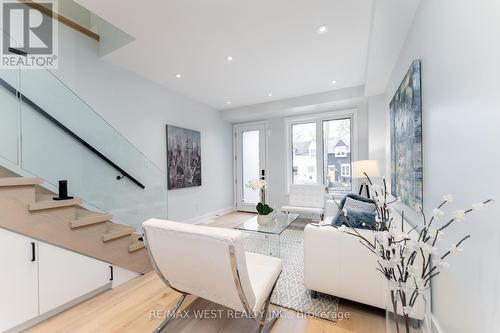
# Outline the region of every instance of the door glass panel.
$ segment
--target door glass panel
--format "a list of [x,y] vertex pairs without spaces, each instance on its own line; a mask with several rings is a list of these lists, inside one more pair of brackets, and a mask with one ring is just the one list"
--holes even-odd
[[317,183],[317,171],[316,148],[316,123],[306,123],[302,124],[296,124],[292,126],[292,184],[312,184]]
[[324,156],[325,176],[330,191],[351,191],[351,119],[338,119],[338,120],[323,121]]
[[250,181],[259,178],[260,162],[259,154],[260,154],[259,130],[253,130],[251,131],[244,131],[242,134],[242,191],[242,199],[243,203],[250,204],[255,204],[259,202],[259,191],[255,191],[246,186]]

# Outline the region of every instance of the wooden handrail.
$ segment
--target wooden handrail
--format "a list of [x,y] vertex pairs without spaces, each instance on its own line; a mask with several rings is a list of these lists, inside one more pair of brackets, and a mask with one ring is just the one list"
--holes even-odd
[[100,35],[86,28],[70,19],[67,18],[57,13],[56,13],[39,3],[37,3],[31,0],[25,0],[24,3],[28,6],[34,9],[38,10],[44,14],[55,19],[73,29],[80,32],[85,35],[99,42],[100,40]]

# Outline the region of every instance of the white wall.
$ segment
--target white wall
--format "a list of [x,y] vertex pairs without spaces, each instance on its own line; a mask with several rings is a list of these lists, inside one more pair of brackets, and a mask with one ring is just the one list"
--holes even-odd
[[[500,200],[500,154],[498,149],[500,116],[499,108],[500,100],[498,79],[500,75],[500,2],[491,0],[422,0],[406,42],[390,80],[386,93],[386,104],[391,99],[412,61],[418,58],[422,59],[424,162],[424,206],[427,211],[440,202],[442,194],[449,193],[455,194],[456,202],[450,210],[468,206],[473,202],[490,197]],[[450,258],[451,267],[436,278],[433,284],[433,313],[445,333],[500,332],[500,220],[500,209],[498,203],[481,212],[474,213],[464,222],[458,224],[447,232],[441,247],[443,251],[454,241],[469,233],[473,236],[464,244],[465,252]]]
[[385,99],[385,95],[370,96],[368,99],[368,110],[367,114],[368,118],[368,139],[369,147],[368,158],[371,160],[377,160],[379,163],[379,168],[382,175],[387,177],[390,171],[386,169],[386,137],[387,121],[388,105]]
[[[202,140],[202,187],[168,191],[168,217],[173,220],[182,221],[233,206],[232,181],[232,136],[231,125],[221,117],[219,112],[189,99],[164,87],[110,64],[98,56],[98,43],[63,25],[59,26],[59,69],[55,72],[61,79],[108,122],[130,141],[162,170],[166,171],[166,148],[165,125],[170,124],[200,131]],[[143,60],[148,61],[146,51]]]

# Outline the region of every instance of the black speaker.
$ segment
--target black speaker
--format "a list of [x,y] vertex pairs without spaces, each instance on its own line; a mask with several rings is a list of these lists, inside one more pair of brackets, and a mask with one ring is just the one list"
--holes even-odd
[[73,197],[69,196],[68,195],[67,184],[67,180],[60,180],[59,183],[59,195],[58,197],[54,197],[53,200],[66,200],[73,199]]

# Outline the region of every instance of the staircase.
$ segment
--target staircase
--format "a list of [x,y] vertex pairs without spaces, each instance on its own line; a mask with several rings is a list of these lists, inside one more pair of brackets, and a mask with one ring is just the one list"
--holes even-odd
[[57,195],[42,187],[43,179],[39,178],[20,177],[0,167],[0,227],[57,246],[97,259],[128,270],[142,274],[149,272],[152,268],[141,235],[137,233],[134,227],[113,222],[111,214],[93,212],[81,207],[82,200],[78,198],[68,200],[56,201],[51,199]]

